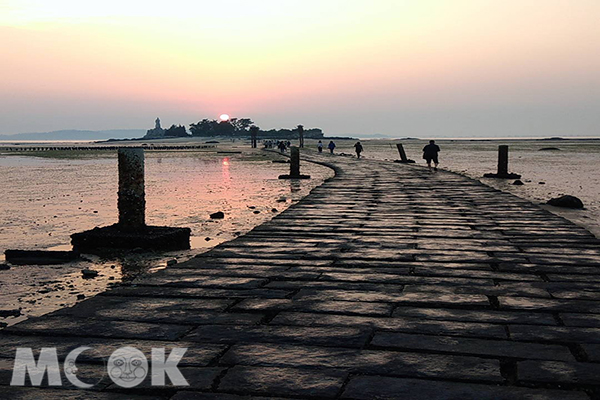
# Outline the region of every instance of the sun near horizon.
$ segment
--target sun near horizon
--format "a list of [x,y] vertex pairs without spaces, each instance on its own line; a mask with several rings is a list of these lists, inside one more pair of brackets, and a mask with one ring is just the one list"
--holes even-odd
[[174,0],[167,3],[110,0],[92,4],[79,1],[8,0],[0,3],[0,39],[4,44],[0,80],[0,134],[68,129],[110,129],[147,128],[150,116],[161,115],[166,123],[189,124],[229,109],[229,114],[249,116],[260,126],[272,128],[295,126],[298,120],[323,129],[328,135],[385,134],[409,136],[594,136],[600,133],[600,47],[596,44],[600,33],[600,1],[466,0],[353,0],[226,1],[220,2]]

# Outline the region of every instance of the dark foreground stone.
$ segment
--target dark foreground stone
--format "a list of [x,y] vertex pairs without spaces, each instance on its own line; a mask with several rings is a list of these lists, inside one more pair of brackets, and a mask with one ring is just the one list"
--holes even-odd
[[549,200],[547,204],[558,207],[577,209],[583,209],[584,205],[580,199],[574,196],[568,195],[565,195]]
[[303,175],[299,174],[301,175],[279,175],[278,179],[310,179],[310,175]]
[[37,250],[33,251],[27,250],[6,250],[5,255],[6,261],[15,265],[49,265],[62,264],[73,261],[79,258],[80,256],[79,252],[71,251],[51,251]]
[[436,382],[412,379],[365,376],[358,376],[352,378],[343,393],[342,399],[369,400],[373,399],[384,400],[427,399],[431,400],[438,399],[455,399],[468,400],[484,399],[507,400],[520,399],[589,400],[585,392],[569,392],[554,390],[537,390],[533,389],[476,384],[445,382]]
[[71,235],[71,242],[75,251],[92,253],[106,249],[133,249],[137,248],[153,250],[181,250],[190,248],[190,244],[189,239],[192,231],[188,228],[152,226],[147,226],[133,232],[119,229],[118,223],[110,226],[94,229]]
[[509,179],[520,179],[521,175],[513,173],[502,174],[494,173],[488,173],[484,174],[485,179],[486,178]]

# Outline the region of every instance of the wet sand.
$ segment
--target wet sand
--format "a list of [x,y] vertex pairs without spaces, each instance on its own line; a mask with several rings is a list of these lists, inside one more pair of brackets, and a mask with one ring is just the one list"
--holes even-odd
[[[36,316],[73,304],[84,297],[88,297],[124,280],[129,280],[142,273],[164,268],[169,260],[184,261],[221,243],[241,235],[273,217],[303,197],[333,173],[328,167],[305,163],[302,170],[314,178],[306,181],[285,181],[277,179],[278,175],[289,172],[289,165],[272,161],[286,159],[273,153],[249,150],[247,146],[237,148],[229,144],[213,151],[170,151],[146,153],[147,224],[187,227],[192,229],[192,250],[166,253],[141,253],[131,252],[108,260],[87,254],[82,261],[56,266],[14,266],[9,270],[0,271],[0,311],[19,310],[20,316],[0,317],[0,323],[13,324],[31,316]],[[0,156],[0,185],[4,190],[0,203],[0,252],[9,249],[70,249],[70,234],[117,222],[117,154],[92,151],[29,155]],[[84,267],[101,272],[95,279],[83,279],[81,272]],[[211,221],[209,214],[217,211],[225,212],[225,219]],[[217,153],[217,151],[244,151],[240,153]]]

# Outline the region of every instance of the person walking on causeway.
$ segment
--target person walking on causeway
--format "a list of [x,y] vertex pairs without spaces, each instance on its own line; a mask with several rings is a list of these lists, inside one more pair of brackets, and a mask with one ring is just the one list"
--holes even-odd
[[360,142],[358,142],[354,145],[358,160],[359,159],[360,159],[361,152],[363,151],[363,147]]
[[328,149],[330,150],[330,154],[333,154],[334,152],[334,150],[336,146],[334,142],[332,141],[330,141],[328,145]]
[[434,161],[434,171],[436,171],[439,164],[438,155],[440,151],[440,146],[436,145],[434,140],[430,140],[428,145],[423,148],[423,157],[426,161],[429,169],[431,172],[431,162]]

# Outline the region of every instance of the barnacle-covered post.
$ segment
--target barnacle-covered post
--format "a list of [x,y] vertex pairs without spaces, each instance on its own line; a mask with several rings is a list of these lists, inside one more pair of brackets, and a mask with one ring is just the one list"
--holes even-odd
[[141,148],[120,148],[118,151],[118,167],[119,179],[118,196],[119,228],[124,231],[133,231],[141,229],[145,227],[145,204],[144,159],[144,150]]

